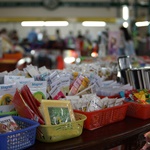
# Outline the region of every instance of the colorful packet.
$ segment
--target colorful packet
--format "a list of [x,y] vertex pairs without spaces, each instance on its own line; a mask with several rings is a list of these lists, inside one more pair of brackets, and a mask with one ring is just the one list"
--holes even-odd
[[77,94],[77,92],[79,88],[80,87],[82,82],[84,78],[81,74],[79,77],[77,77],[70,90],[68,95],[73,95]]
[[118,98],[117,100],[116,98],[115,106],[118,106],[123,104],[124,98]]
[[55,86],[54,86],[49,93],[52,99],[57,100],[62,99],[60,98],[65,98],[65,96],[62,91],[61,91],[59,87]]
[[116,103],[116,99],[118,98],[111,98],[113,99],[109,98],[108,99],[108,104],[107,108],[114,107]]
[[69,92],[70,80],[69,76],[61,76],[61,91],[65,94],[63,95],[68,95]]
[[93,96],[87,109],[87,112],[89,112],[102,109],[102,106],[98,104],[101,104],[99,103],[100,99],[99,97],[93,95]]
[[9,83],[7,84],[17,82],[18,80],[23,79],[26,77],[24,76],[13,76],[5,75],[4,78],[4,84],[5,84]]
[[77,72],[73,72],[70,77],[70,88],[68,89],[72,89],[71,88],[74,83],[76,79],[79,75],[79,73]]
[[28,84],[29,83],[34,81],[34,78],[26,78],[22,79],[18,79],[16,83],[18,89],[21,89],[23,86]]
[[13,84],[0,84],[0,101],[1,105],[7,105],[11,104],[12,99],[15,93],[17,86],[16,88],[16,83],[11,83]]
[[87,77],[84,77],[83,81],[81,83],[80,87],[78,89],[77,93],[81,92],[83,90],[88,87],[90,81],[89,80]]
[[91,94],[96,93],[96,91],[95,84],[94,84],[90,86],[78,93],[75,95],[79,96],[87,94]]
[[45,81],[34,81],[32,82],[28,82],[27,85],[29,88],[31,92],[34,96],[36,98],[40,101],[43,99],[47,99],[47,91],[46,93],[47,89],[47,82]]
[[32,77],[36,76],[40,74],[37,68],[31,64],[29,65],[24,69],[30,74],[31,78]]

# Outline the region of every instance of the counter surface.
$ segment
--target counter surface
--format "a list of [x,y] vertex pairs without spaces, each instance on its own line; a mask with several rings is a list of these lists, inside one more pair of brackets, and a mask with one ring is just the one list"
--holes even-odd
[[127,116],[124,120],[119,122],[108,125],[92,131],[84,129],[83,128],[83,133],[78,137],[71,139],[58,142],[54,143],[44,143],[36,140],[35,144],[31,147],[27,149],[30,150],[57,150],[55,149],[64,150],[69,150],[90,149],[95,150],[93,149],[106,150],[112,148],[118,145],[123,145],[125,146],[125,150],[132,150],[130,149],[137,150],[141,148],[144,142],[144,136],[143,136],[145,132],[150,131],[150,119],[144,120],[128,117]]

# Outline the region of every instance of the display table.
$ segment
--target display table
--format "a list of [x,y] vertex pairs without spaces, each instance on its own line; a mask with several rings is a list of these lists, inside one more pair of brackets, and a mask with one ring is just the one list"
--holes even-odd
[[71,139],[54,143],[45,143],[37,141],[34,143],[36,144],[31,147],[27,149],[30,150],[57,150],[55,149],[64,150],[69,150],[73,149],[76,150],[83,149],[88,150],[86,149],[96,150],[94,149],[101,150],[107,150],[114,147],[118,145],[123,145],[123,147],[127,150],[138,150],[142,147],[145,142],[144,136],[143,136],[145,132],[150,131],[150,119],[146,120],[142,120],[134,118],[128,117],[127,117],[122,121],[105,126],[95,130],[91,131],[84,129],[82,135],[78,137]]

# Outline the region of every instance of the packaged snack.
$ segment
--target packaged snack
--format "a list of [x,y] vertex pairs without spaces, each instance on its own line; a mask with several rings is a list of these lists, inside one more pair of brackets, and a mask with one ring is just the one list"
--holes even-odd
[[3,133],[5,133],[15,131],[19,129],[20,129],[20,128],[12,117],[13,116],[4,116],[6,117],[1,117],[0,120],[0,134]]
[[4,78],[4,84],[8,84],[16,82],[21,79],[24,79],[26,77],[24,76],[16,76],[10,75],[12,76],[8,75],[5,75]]
[[81,74],[79,77],[77,77],[70,90],[68,95],[73,95],[77,94],[78,90],[81,85],[82,82],[84,78]]
[[84,77],[84,78],[80,86],[81,87],[79,87],[77,92],[79,93],[80,92],[86,88],[87,88],[90,81],[89,80],[87,77]]
[[49,93],[52,99],[58,100],[62,98],[65,98],[65,95],[63,93],[60,89],[60,87],[56,86],[54,86]]

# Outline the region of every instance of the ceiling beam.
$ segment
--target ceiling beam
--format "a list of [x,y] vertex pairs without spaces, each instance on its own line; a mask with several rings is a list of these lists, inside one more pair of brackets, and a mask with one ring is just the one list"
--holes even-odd
[[[110,0],[110,2],[107,1],[95,2],[90,1],[92,2],[75,2],[75,1],[73,2],[69,1],[71,2],[66,1],[68,2],[59,1],[59,2],[58,6],[65,7],[119,7],[123,5],[130,5],[130,3],[129,2],[125,0],[124,2],[119,2],[119,3],[115,1]],[[35,2],[31,1],[32,2],[28,1],[23,0],[25,1],[0,1],[0,5],[1,9],[3,7],[39,7],[43,6],[44,8],[44,2],[42,1]],[[132,5],[136,5],[138,7],[149,7],[149,4],[144,4],[144,5],[140,3],[137,3]]]

